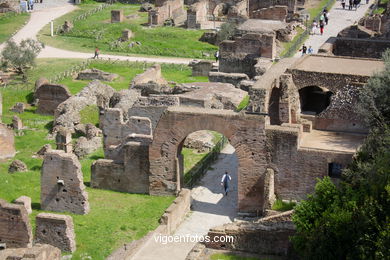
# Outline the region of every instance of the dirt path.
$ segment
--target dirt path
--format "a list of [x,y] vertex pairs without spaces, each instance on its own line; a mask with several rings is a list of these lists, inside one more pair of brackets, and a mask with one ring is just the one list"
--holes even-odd
[[[341,1],[337,0],[329,12],[329,22],[327,26],[325,26],[323,35],[319,35],[319,27],[317,30],[317,34],[311,36],[306,40],[305,44],[307,47],[312,46],[314,53],[318,52],[319,47],[327,41],[329,37],[335,37],[339,32],[347,27],[352,25],[358,22],[360,18],[362,18],[368,10],[370,5],[374,3],[374,0],[370,0],[369,4],[365,4],[365,0],[363,0],[361,5],[355,12],[355,9],[351,11],[348,10],[348,2],[345,10],[342,9],[341,5]],[[301,52],[296,52],[295,57],[301,56]]]
[[[231,145],[227,145],[222,151],[217,161],[205,175],[200,184],[191,191],[193,200],[192,207],[192,211],[185,221],[180,225],[174,235],[183,237],[190,236],[201,236],[206,235],[209,229],[213,227],[232,222],[236,216],[237,208],[237,177],[238,161],[234,149]],[[157,242],[152,238],[131,258],[126,260],[153,260],[157,259],[162,260],[180,260],[184,259],[188,253],[196,243],[192,242],[170,243],[164,244]],[[227,196],[223,196],[222,187],[220,184],[221,178],[226,169],[232,175],[232,184],[231,191]]]

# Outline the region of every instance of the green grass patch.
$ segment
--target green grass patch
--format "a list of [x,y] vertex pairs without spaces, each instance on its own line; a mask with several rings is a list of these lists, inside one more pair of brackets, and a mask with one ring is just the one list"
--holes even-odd
[[[133,78],[138,74],[143,73],[145,69],[153,65],[153,64],[142,63],[138,62],[120,62],[112,63],[97,61],[93,61],[89,66],[89,68],[93,68],[101,70],[107,72],[118,74],[120,76],[112,82],[102,82],[105,84],[109,85],[115,89],[115,90],[128,89]],[[194,77],[192,76],[192,72],[190,67],[184,65],[166,64],[161,64],[163,77],[169,81],[180,83],[201,82],[207,82],[209,78],[200,76]],[[67,86],[69,90],[72,94],[76,94],[86,86],[90,81],[86,80],[79,80],[68,77],[58,82]]]
[[13,13],[5,13],[1,14],[0,12],[0,43],[7,41],[12,35],[14,33],[18,30],[28,21],[30,17],[30,13],[23,13],[19,14]]
[[246,96],[245,96],[238,106],[236,110],[237,110],[237,112],[242,110],[246,108],[249,104],[250,100],[250,96],[248,95]]
[[221,254],[217,253],[219,254],[214,254],[210,256],[210,259],[213,260],[268,260],[264,258],[252,257],[245,257],[227,253],[228,254]]
[[274,203],[272,207],[272,210],[281,211],[285,211],[292,210],[296,205],[296,203],[294,202],[285,202],[279,199],[277,199]]
[[184,147],[183,147],[181,152],[184,158],[184,176],[200,161],[206,156],[207,156],[208,152],[202,153],[198,153],[196,150]]
[[[74,28],[70,33],[56,35],[55,37],[50,37],[50,30],[49,26],[44,27],[37,37],[44,43],[51,46],[76,51],[90,52],[92,57],[95,47],[99,47],[102,53],[124,55],[131,54],[159,56],[189,57],[194,58],[212,58],[217,46],[202,42],[198,40],[204,32],[201,30],[188,30],[183,28],[173,27],[155,27],[151,28],[143,26],[147,21],[147,12],[138,12],[140,5],[115,3],[102,11],[90,16],[84,20],[79,20],[74,22]],[[71,20],[89,10],[96,8],[101,3],[90,2],[80,5],[78,10],[74,11],[59,18],[54,21],[56,27],[63,24],[65,20]],[[124,16],[127,17],[123,23],[110,24],[110,12],[114,9],[120,9],[124,11]],[[115,43],[122,34],[123,29],[130,29],[134,35],[129,42]],[[129,47],[130,42],[138,42],[142,44]],[[207,56],[202,54],[207,53]]]
[[88,124],[88,123],[98,126],[99,122],[99,110],[97,106],[95,105],[89,105],[80,111],[80,122],[83,124]]

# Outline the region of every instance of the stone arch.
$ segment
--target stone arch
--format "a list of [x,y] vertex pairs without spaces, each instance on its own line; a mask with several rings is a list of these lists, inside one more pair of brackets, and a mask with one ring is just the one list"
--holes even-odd
[[329,105],[330,103],[330,99],[333,93],[327,89],[316,86],[309,86],[299,89],[300,102],[301,108],[302,113],[313,113],[318,114],[325,110]]
[[235,149],[238,160],[238,210],[242,212],[248,212],[261,214],[263,210],[264,200],[264,180],[268,161],[268,155],[266,147],[265,124],[265,117],[260,115],[248,115],[225,110],[213,110],[207,109],[179,107],[172,107],[167,109],[162,116],[154,132],[154,138],[149,150],[150,174],[149,178],[150,184],[149,190],[151,195],[170,195],[175,194],[180,188],[180,175],[178,169],[178,161],[177,154],[178,148],[186,137],[191,133],[201,130],[210,130],[218,132],[224,135]]

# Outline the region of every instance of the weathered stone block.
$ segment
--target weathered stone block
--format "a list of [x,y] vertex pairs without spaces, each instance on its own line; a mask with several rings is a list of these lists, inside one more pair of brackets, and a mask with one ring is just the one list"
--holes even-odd
[[23,113],[25,109],[25,104],[20,102],[18,102],[9,110],[16,113]]
[[42,243],[49,244],[58,248],[62,251],[69,252],[74,252],[76,249],[75,235],[73,221],[71,216],[55,214],[43,213],[39,213],[36,218],[36,236],[35,241],[38,243]]
[[71,132],[67,129],[64,128],[57,132],[56,137],[57,150],[62,150],[68,153],[72,153],[73,149],[72,141],[72,137]]
[[111,23],[118,23],[123,22],[124,19],[123,10],[111,10]]
[[66,153],[63,151],[55,150],[46,153],[44,159],[41,172],[41,209],[62,212],[68,211],[77,214],[87,214],[89,211],[88,195],[84,186],[80,163],[75,154]]
[[23,125],[22,121],[18,116],[14,116],[12,120],[12,128],[16,130],[21,130],[23,129]]
[[54,113],[59,104],[60,104],[72,96],[70,92],[66,86],[62,85],[46,83],[39,86],[35,92],[34,96],[38,101],[38,106],[37,113],[47,115],[54,115]]
[[24,259],[33,260],[61,260],[61,250],[57,248],[47,244],[36,244],[31,248],[19,248],[15,249],[11,248],[10,249],[0,250],[0,259],[13,260],[26,260]]
[[7,248],[11,248],[32,247],[32,232],[26,208],[22,205],[12,204],[0,199],[0,242],[5,243]]
[[8,129],[6,125],[0,123],[0,159],[11,158],[15,155],[16,151],[15,152],[14,139],[14,134],[12,130]]
[[31,198],[27,196],[22,196],[18,198],[13,202],[16,204],[23,205],[26,209],[27,213],[30,214],[32,213],[31,202]]
[[8,169],[9,174],[10,173],[19,172],[25,172],[27,171],[27,167],[25,163],[19,160],[14,160],[10,165]]

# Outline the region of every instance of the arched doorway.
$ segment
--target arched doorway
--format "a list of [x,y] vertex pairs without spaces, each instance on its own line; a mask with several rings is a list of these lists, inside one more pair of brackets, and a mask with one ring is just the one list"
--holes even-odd
[[320,113],[326,109],[329,105],[330,103],[330,99],[333,93],[325,88],[321,88],[317,86],[309,86],[299,90],[300,101],[301,107],[301,113],[308,114],[312,114],[316,115]]
[[[231,222],[237,215],[238,193],[238,159],[234,148],[222,134],[212,131],[201,130],[190,134],[182,141],[178,147],[178,161],[180,172],[180,180],[182,186],[192,190],[192,202],[191,207],[192,211],[191,220],[199,222],[200,227],[196,227],[198,234],[206,234],[211,227]],[[224,188],[221,184],[222,179],[229,178],[229,188],[227,194],[224,193]],[[207,144],[204,148],[200,147],[200,143],[196,141]],[[222,178],[227,171],[229,177]]]
[[151,195],[169,195],[176,194],[181,187],[180,168],[180,159],[178,159],[178,151],[179,147],[183,141],[190,133],[202,130],[210,130],[218,132],[224,135],[235,149],[238,160],[238,210],[241,212],[260,213],[263,211],[264,199],[264,185],[266,171],[268,164],[265,129],[265,116],[261,115],[248,115],[226,110],[222,110],[182,107],[170,107],[164,112],[155,129],[153,141],[149,148],[149,153],[150,171],[149,180],[150,184],[149,189]]

